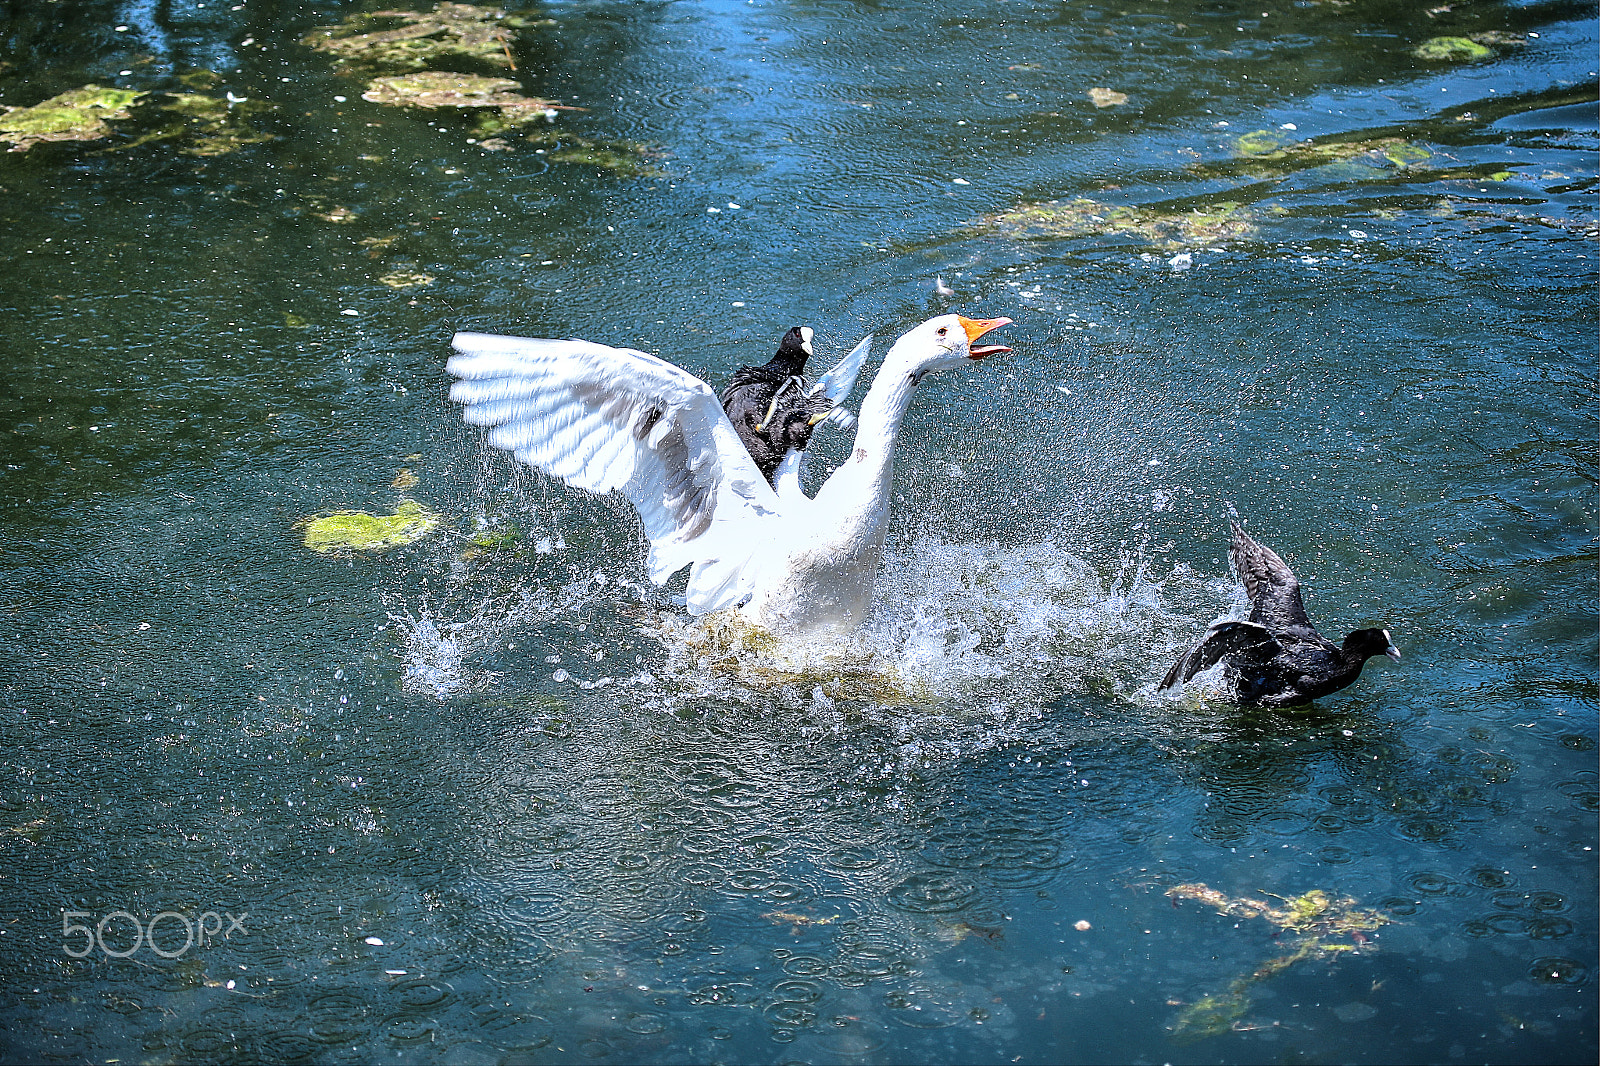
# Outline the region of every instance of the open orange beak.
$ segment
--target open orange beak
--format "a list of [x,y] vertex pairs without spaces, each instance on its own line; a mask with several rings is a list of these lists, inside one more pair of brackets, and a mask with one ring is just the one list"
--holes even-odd
[[1002,345],[975,345],[976,341],[988,332],[1011,323],[1011,319],[1005,317],[983,320],[971,319],[957,315],[959,320],[967,336],[969,343],[969,358],[976,360],[1011,351],[1010,347]]

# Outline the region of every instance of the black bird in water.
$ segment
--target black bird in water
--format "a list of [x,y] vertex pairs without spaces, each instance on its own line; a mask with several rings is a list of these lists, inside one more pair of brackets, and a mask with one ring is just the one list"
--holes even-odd
[[1243,584],[1252,606],[1249,621],[1219,620],[1211,625],[1200,643],[1177,660],[1161,682],[1162,690],[1183,682],[1221,662],[1238,703],[1270,707],[1300,705],[1344,688],[1356,681],[1367,658],[1382,654],[1398,661],[1401,657],[1384,628],[1355,629],[1338,646],[1322,637],[1308,619],[1296,576],[1276,553],[1248,536],[1237,522],[1231,522],[1230,560],[1234,571]]
[[766,480],[776,488],[775,473],[790,450],[804,451],[817,425],[834,409],[834,401],[825,393],[807,389],[801,376],[808,358],[813,354],[811,327],[795,326],[786,332],[774,357],[763,366],[742,366],[719,396],[723,409]]

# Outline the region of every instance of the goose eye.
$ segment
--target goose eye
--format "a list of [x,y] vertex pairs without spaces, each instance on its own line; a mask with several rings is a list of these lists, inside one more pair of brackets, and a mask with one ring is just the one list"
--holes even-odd
[[948,327],[940,327],[937,332],[937,336],[943,337],[948,334]]

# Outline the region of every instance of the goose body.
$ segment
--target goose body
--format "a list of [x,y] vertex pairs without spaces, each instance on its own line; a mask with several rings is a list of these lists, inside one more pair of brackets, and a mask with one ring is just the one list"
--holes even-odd
[[1337,645],[1323,638],[1307,616],[1297,577],[1276,553],[1247,535],[1237,522],[1231,522],[1230,561],[1252,604],[1248,621],[1221,619],[1213,622],[1199,643],[1175,661],[1158,688],[1167,689],[1188,681],[1201,672],[1221,663],[1235,699],[1242,704],[1261,706],[1289,706],[1303,704],[1349,686],[1357,680],[1367,659],[1382,654],[1398,661],[1401,657],[1385,628],[1356,629]]
[[534,339],[459,332],[448,370],[458,379],[450,391],[470,424],[487,427],[487,442],[576,488],[596,493],[622,491],[639,514],[649,546],[648,571],[658,585],[689,565],[686,604],[695,615],[738,606],[747,620],[785,639],[824,639],[844,634],[865,620],[885,533],[896,438],[915,387],[926,373],[1010,350],[1005,346],[975,344],[983,334],[1010,320],[974,320],[951,314],[930,319],[904,334],[890,349],[862,404],[852,453],[810,499],[798,491],[780,493],[767,481],[710,387],[690,373],[654,356],[586,341]]

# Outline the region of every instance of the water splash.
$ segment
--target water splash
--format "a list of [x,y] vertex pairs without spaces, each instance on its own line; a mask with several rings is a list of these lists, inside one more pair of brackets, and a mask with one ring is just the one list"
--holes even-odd
[[499,647],[507,630],[541,622],[553,612],[554,599],[538,592],[524,589],[507,595],[495,596],[479,605],[466,619],[446,623],[425,602],[414,610],[391,611],[388,616],[401,636],[404,690],[445,700],[461,692],[493,686],[498,674],[475,666],[478,657]]
[[1204,579],[1180,563],[1159,579],[1151,574],[1152,562],[1141,553],[1121,553],[1109,575],[1056,543],[1045,541],[1024,545],[954,544],[926,534],[888,557],[879,583],[879,605],[867,629],[868,642],[938,691],[953,697],[977,695],[1009,702],[1020,697],[1036,701],[1064,692],[1086,692],[1130,698],[1165,666],[1165,660],[1195,623],[1168,604],[1175,591],[1185,600],[1210,591]]
[[955,543],[927,534],[886,553],[871,619],[854,637],[826,646],[781,647],[770,635],[742,624],[732,611],[694,620],[664,612],[651,627],[669,658],[665,673],[681,684],[742,702],[760,699],[759,690],[780,698],[790,710],[807,709],[814,720],[829,722],[848,711],[904,709],[919,721],[936,714],[966,717],[1029,712],[1066,694],[1085,693],[1143,702],[1173,657],[1202,630],[1190,607],[1191,601],[1217,601],[1218,585],[1179,563],[1158,578],[1143,553],[1121,554],[1110,574],[1049,540],[1018,546]]

